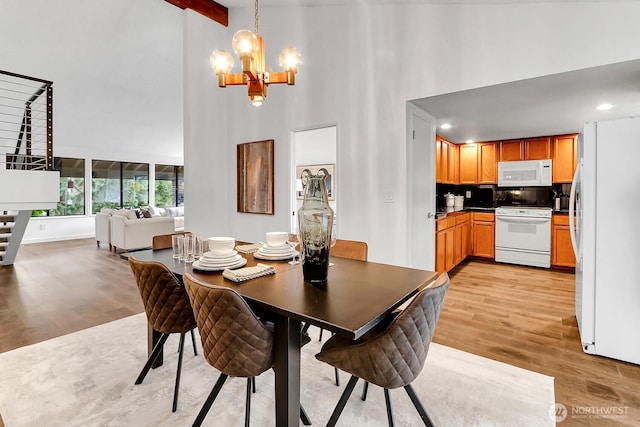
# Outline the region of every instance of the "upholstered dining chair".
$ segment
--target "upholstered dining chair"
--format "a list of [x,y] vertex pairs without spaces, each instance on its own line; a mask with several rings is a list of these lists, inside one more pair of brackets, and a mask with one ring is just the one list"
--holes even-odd
[[[358,260],[361,261],[367,261],[368,255],[368,246],[366,242],[340,239],[336,239],[336,242],[334,246],[330,248],[330,256],[335,257]],[[335,376],[336,386],[340,385],[338,368],[334,368]],[[323,331],[324,331],[321,327],[319,335],[319,341],[322,341]],[[309,327],[309,323],[302,328],[305,333]]]
[[150,327],[162,334],[154,347],[147,361],[134,384],[141,384],[160,353],[169,335],[173,333],[180,333],[178,364],[174,389],[172,411],[176,412],[178,399],[184,344],[185,333],[191,331],[194,345],[194,354],[197,355],[193,331],[197,326],[187,293],[178,279],[166,266],[157,262],[137,260],[134,256],[129,256],[129,263],[134,275]]
[[184,234],[188,232],[182,231],[177,231],[177,232],[169,234],[157,235],[153,236],[152,241],[152,249],[154,250],[167,249],[172,248],[172,236],[178,234]]
[[434,425],[411,385],[415,378],[421,373],[449,284],[449,277],[445,272],[436,280],[435,284],[420,291],[406,308],[392,316],[387,327],[381,331],[375,328],[356,341],[335,335],[325,343],[316,358],[353,375],[348,383],[332,414],[327,426],[334,426],[343,410],[359,378],[365,379],[365,391],[361,399],[366,400],[366,387],[369,382],[384,388],[384,392],[389,426],[394,425],[389,390],[404,387],[418,413],[426,426]]
[[[274,353],[273,349],[274,339],[273,331],[255,315],[245,300],[233,289],[202,283],[189,274],[185,274],[184,283],[189,296],[200,334],[204,356],[208,363],[218,370],[220,374],[212,390],[204,403],[193,424],[194,427],[201,425],[225,382],[229,376],[247,378],[245,417],[245,426],[249,426],[252,379],[271,368],[273,364]],[[301,405],[300,417],[305,425],[312,425]],[[310,341],[307,335],[302,335],[302,346]]]

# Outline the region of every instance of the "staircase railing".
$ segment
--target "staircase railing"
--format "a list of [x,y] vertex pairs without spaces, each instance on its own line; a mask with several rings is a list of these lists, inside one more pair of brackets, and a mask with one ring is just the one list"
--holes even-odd
[[53,82],[45,80],[0,70],[0,154],[0,167],[8,169],[37,170],[53,170]]
[[[14,171],[5,171],[6,180],[15,180],[17,176],[24,176],[25,171],[48,171],[46,172],[35,172],[31,175],[53,173],[53,93],[53,82],[0,70],[0,176],[3,169]],[[27,227],[32,210],[9,211],[3,208],[0,212],[0,266],[7,266],[13,264]],[[11,203],[6,200],[0,200],[0,204]],[[9,185],[2,179],[0,185]]]

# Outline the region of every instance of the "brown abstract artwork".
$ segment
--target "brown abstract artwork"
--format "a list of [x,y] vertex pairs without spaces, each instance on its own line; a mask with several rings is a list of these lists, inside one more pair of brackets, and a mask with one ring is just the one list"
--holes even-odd
[[274,139],[237,144],[237,211],[245,213],[274,214]]

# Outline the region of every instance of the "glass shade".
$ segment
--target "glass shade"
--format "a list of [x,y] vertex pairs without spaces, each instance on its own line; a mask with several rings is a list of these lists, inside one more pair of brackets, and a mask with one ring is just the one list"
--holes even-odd
[[230,52],[222,50],[216,50],[211,54],[210,59],[210,64],[212,68],[216,74],[226,74],[230,72],[234,64],[233,58]]
[[262,104],[264,100],[264,97],[257,95],[253,95],[255,96],[250,96],[250,101],[251,101],[253,106],[258,107],[260,107]]
[[282,50],[279,56],[279,63],[282,68],[286,71],[292,71],[296,72],[297,68],[301,61],[301,55],[295,47],[287,47]]
[[249,56],[252,57],[254,52],[258,51],[258,41],[256,35],[252,32],[248,30],[241,30],[236,32],[233,38],[232,42],[232,46],[237,55],[241,58]]

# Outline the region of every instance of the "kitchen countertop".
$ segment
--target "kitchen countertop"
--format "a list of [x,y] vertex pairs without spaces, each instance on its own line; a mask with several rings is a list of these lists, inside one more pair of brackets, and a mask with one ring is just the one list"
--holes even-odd
[[462,207],[453,207],[437,208],[435,218],[436,220],[440,219],[445,218],[449,215],[456,213],[469,212],[477,211],[488,212],[494,212],[496,208],[488,207],[471,207],[466,206]]
[[[449,215],[457,213],[470,212],[495,212],[496,208],[490,207],[473,207],[466,206],[462,207],[453,207],[437,208],[435,218],[436,220],[445,218]],[[562,209],[560,210],[553,210],[552,213],[555,214],[569,214],[569,209]]]

